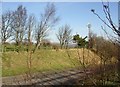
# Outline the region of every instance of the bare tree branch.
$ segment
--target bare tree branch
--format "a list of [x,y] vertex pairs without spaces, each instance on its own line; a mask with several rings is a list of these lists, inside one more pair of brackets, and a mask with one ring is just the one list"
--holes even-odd
[[112,20],[110,12],[109,1],[107,5],[106,5],[102,2],[103,7],[103,11],[105,15],[107,20],[108,20],[109,24],[102,19],[95,11],[95,10],[92,9],[91,11],[102,21],[105,25],[108,25],[106,26],[113,30],[114,34],[118,34],[116,35],[120,36],[120,32],[115,26]]
[[47,36],[48,35],[48,31],[55,26],[55,24],[59,21],[59,17],[54,16],[56,15],[56,9],[54,4],[52,3],[48,3],[45,9],[43,14],[41,14],[41,19],[40,24],[37,25],[36,33],[36,37],[35,35],[37,43],[34,52],[37,48],[38,50],[39,45],[40,47],[41,40]]
[[65,25],[65,26],[60,27],[58,33],[59,34],[56,34],[57,37],[60,43],[61,49],[62,49],[64,45],[67,49],[69,43],[72,39],[71,32],[72,30],[69,25]]
[[26,29],[26,25],[27,13],[26,8],[21,5],[17,8],[17,10],[13,12],[13,17],[12,17],[14,21],[12,24],[12,27],[14,31],[15,39],[17,45],[20,45],[18,44],[22,43],[23,39]]
[[12,16],[12,12],[9,11],[5,13],[2,15],[2,24],[1,35],[2,43],[4,44],[6,41],[7,40],[12,36],[12,30],[11,25],[13,21],[11,18]]

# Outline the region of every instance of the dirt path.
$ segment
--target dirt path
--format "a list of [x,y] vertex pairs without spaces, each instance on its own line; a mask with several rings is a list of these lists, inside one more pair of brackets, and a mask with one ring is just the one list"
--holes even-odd
[[[95,74],[100,74],[98,73],[102,72],[100,68],[101,67],[97,67],[95,68],[91,68],[83,70],[85,69],[77,69],[79,68],[75,69],[72,69],[67,71],[63,71],[58,73],[49,73],[51,74],[42,73],[34,75],[33,76],[31,81],[26,80],[25,77],[26,76],[20,76],[16,77],[18,76],[14,77],[16,76],[10,77],[3,77],[2,80],[3,85],[27,85],[31,84],[32,81],[32,85],[60,85],[65,84],[63,85],[68,84],[66,85],[71,84],[73,84],[77,79],[81,79],[81,80],[85,77],[87,78],[88,75]],[[105,67],[106,71],[113,69],[114,67],[115,69],[115,65],[108,65]]]

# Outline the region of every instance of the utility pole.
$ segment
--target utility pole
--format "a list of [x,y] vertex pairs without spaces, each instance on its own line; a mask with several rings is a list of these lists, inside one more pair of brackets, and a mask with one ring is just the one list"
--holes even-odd
[[89,59],[89,55],[90,43],[90,37],[91,37],[90,33],[91,29],[90,31],[91,27],[91,24],[89,23],[87,24],[88,32],[88,55],[87,55]]
[[91,31],[91,24],[89,23],[87,24],[88,30],[88,48],[91,48],[90,44],[91,45],[90,37],[91,39],[91,33],[90,35]]

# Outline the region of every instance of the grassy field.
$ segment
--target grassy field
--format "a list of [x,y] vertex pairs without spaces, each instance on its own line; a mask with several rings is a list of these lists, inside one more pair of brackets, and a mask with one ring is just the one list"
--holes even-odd
[[[81,67],[81,65],[79,61],[79,60],[83,62],[84,59],[86,65],[89,66],[93,65],[94,66],[96,64],[100,64],[100,58],[92,52],[87,50],[88,49],[84,49],[84,52],[83,49],[79,49],[79,56],[78,53],[77,49],[69,49],[68,51],[64,49],[65,50],[61,50],[55,51],[56,50],[51,50],[39,49],[41,50],[37,50],[33,55],[32,53],[32,70],[33,74],[35,72],[41,72],[54,71],[52,72],[56,71],[65,70],[71,68],[77,67]],[[27,68],[27,61],[28,53],[25,51],[19,53],[12,51],[7,52],[3,53],[2,58],[2,76],[9,76],[18,75],[26,73],[28,69]],[[69,54],[70,56],[70,57],[68,56]]]

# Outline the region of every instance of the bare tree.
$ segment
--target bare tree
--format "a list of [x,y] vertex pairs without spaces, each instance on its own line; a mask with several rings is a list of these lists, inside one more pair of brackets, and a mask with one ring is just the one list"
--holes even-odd
[[2,43],[5,44],[5,43],[12,35],[12,30],[11,25],[13,21],[11,18],[12,16],[12,12],[9,11],[3,14],[2,15],[2,23],[1,36]]
[[[106,4],[103,2],[102,1],[103,11],[104,12],[107,22],[103,19],[105,18],[103,18],[97,13],[96,12],[93,8],[91,11],[105,24],[105,25],[112,30],[114,34],[118,36],[118,37],[115,38],[117,42],[118,47],[118,51],[119,53],[120,49],[120,38],[119,40],[120,36],[120,26],[117,27],[115,23],[114,23],[112,18],[111,15],[109,3],[108,1]],[[118,64],[118,72],[119,82],[120,80],[120,54],[118,53],[118,57],[117,56]],[[104,28],[104,30],[106,34],[106,30]],[[120,2],[118,3],[119,5],[120,3]]]
[[13,20],[14,20],[12,24],[12,27],[14,31],[13,35],[14,34],[15,35],[14,38],[16,42],[16,44],[17,46],[21,44],[24,36],[25,34],[26,27],[25,24],[26,26],[27,13],[26,8],[21,5],[17,8],[17,10],[13,12],[13,18],[12,16]]
[[41,14],[41,20],[39,24],[37,26],[36,33],[36,37],[35,35],[36,39],[36,43],[37,41],[36,46],[34,52],[37,48],[38,50],[39,45],[40,47],[41,40],[47,36],[48,35],[48,31],[52,28],[54,27],[52,26],[56,26],[54,25],[58,22],[59,18],[59,17],[54,16],[56,15],[56,9],[54,4],[52,3],[53,4],[49,3],[48,3],[44,11],[45,12]]
[[32,41],[32,33],[35,26],[35,17],[32,15],[30,15],[28,19],[27,27],[27,31],[28,41],[28,45],[29,59],[28,63],[29,61],[28,65],[30,69],[31,66],[31,60],[32,48],[31,49]]
[[68,45],[68,44],[72,38],[71,33],[72,30],[69,25],[65,25],[65,26],[60,27],[58,33],[59,34],[56,34],[57,37],[60,43],[61,49],[62,49],[64,45],[67,49]]
[[29,45],[32,41],[33,31],[35,28],[35,17],[32,15],[30,15],[27,21],[27,27],[26,25],[27,30],[27,34],[26,32],[27,35],[28,43]]
[[32,33],[35,26],[35,17],[32,15],[30,15],[27,21],[27,27],[26,25],[27,31],[27,35],[28,39],[27,37],[28,43],[27,41],[28,48],[27,52],[28,52],[27,62],[28,72],[29,80],[31,81],[32,76],[31,72],[32,64]]

